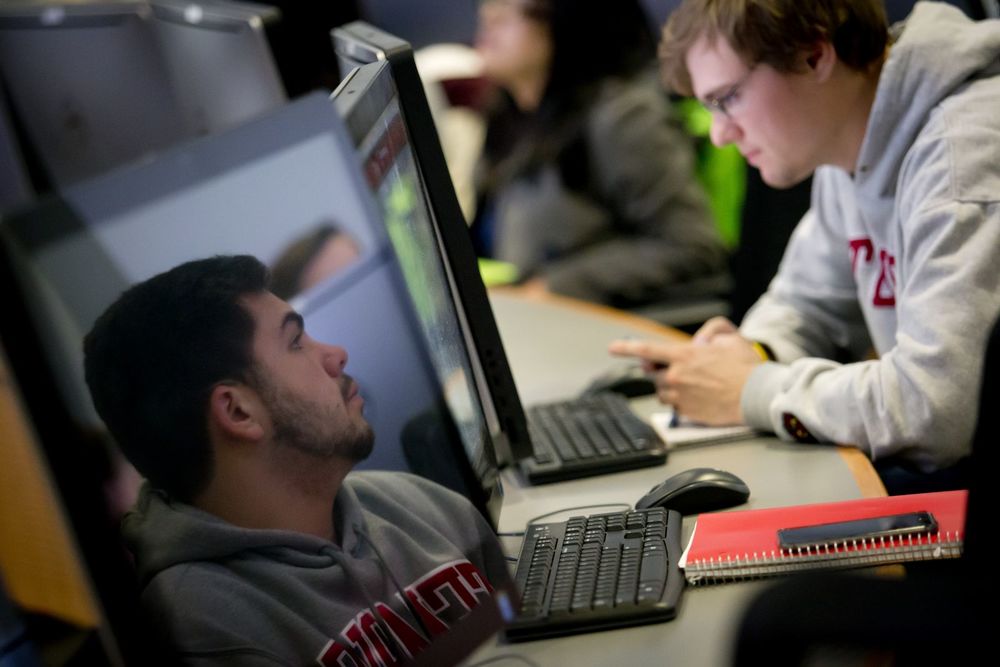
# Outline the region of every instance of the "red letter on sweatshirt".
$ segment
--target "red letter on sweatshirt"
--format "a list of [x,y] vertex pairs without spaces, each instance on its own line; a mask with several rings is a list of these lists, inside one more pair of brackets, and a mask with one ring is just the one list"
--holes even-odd
[[880,250],[880,257],[881,268],[879,277],[877,282],[873,299],[873,305],[882,307],[895,305],[895,286],[896,284],[894,270],[895,258],[884,250]]
[[865,253],[864,261],[869,263],[872,259],[874,250],[871,240],[867,238],[853,239],[849,241],[852,267],[852,273],[856,272],[858,256],[863,249]]

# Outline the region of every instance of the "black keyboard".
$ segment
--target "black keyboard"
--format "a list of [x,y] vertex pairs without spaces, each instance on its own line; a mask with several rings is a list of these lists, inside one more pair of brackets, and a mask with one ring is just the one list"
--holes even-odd
[[683,576],[677,564],[681,554],[681,516],[676,510],[652,509],[574,517],[561,523],[531,525],[526,533],[515,575],[515,581],[522,598],[518,616],[504,631],[511,642],[665,621],[674,618],[684,583]]
[[632,412],[626,398],[614,393],[606,392],[559,402],[533,406],[525,410],[535,457],[522,460],[519,465],[529,481],[536,484],[571,479],[663,464],[666,459],[666,447],[652,427]]

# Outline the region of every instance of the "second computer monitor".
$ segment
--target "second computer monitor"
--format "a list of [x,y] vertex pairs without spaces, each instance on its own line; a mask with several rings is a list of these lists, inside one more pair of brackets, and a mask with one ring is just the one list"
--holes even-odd
[[267,37],[266,27],[281,20],[277,9],[263,5],[229,2],[196,3],[185,0],[156,0],[151,3],[153,31],[164,61],[186,129],[194,136],[220,131],[281,106],[287,98]]
[[63,5],[40,3],[0,3],[0,68],[12,106],[43,172],[39,190],[68,185],[128,161],[132,161],[176,143],[188,134],[179,115],[167,74],[147,20],[148,6],[139,2],[69,3]]

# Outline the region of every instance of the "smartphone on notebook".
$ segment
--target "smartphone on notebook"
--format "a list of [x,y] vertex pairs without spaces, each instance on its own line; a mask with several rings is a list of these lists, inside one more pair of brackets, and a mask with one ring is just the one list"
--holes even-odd
[[780,547],[785,550],[798,549],[853,541],[914,535],[933,534],[937,532],[938,526],[932,514],[926,511],[918,511],[878,517],[782,529],[777,532]]

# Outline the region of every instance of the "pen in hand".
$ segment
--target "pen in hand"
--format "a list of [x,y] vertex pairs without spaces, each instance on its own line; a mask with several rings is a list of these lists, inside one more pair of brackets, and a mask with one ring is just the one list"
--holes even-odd
[[672,407],[672,411],[670,420],[668,426],[670,428],[674,428],[679,426],[680,420],[678,411]]

